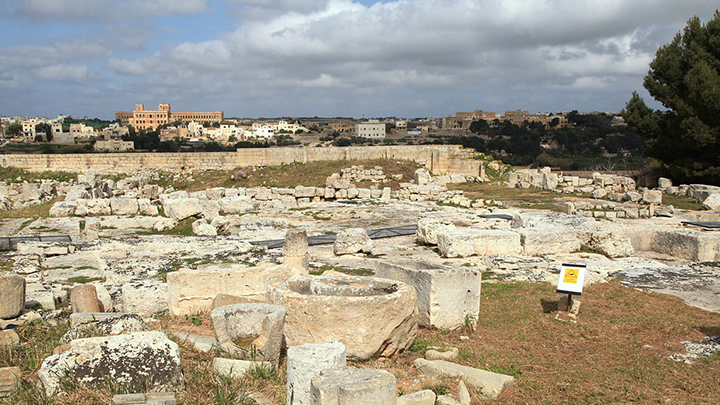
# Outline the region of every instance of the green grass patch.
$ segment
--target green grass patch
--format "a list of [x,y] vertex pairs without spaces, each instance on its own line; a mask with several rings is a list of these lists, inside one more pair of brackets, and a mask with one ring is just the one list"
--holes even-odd
[[669,194],[663,194],[663,205],[672,205],[675,209],[690,210],[697,211],[702,209],[702,204],[697,202],[695,199],[684,196],[681,196]]
[[76,277],[72,277],[68,278],[68,281],[75,284],[82,284],[95,282],[97,281],[102,282],[106,281],[104,277],[94,277],[78,276],[74,276]]
[[137,235],[164,235],[187,236],[194,236],[192,228],[192,224],[197,218],[188,218],[181,221],[174,227],[170,229],[162,231],[138,231],[134,233]]

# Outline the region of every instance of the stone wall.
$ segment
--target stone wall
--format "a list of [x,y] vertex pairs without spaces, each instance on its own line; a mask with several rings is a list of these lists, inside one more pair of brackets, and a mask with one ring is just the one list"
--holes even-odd
[[394,159],[413,160],[423,165],[437,175],[454,174],[481,177],[484,172],[481,161],[471,159],[473,152],[454,145],[419,145],[413,146],[332,147],[270,148],[239,149],[235,152],[167,153],[116,153],[94,154],[14,154],[0,155],[0,167],[15,167],[31,171],[61,171],[80,172],[91,170],[103,173],[133,173],[141,169],[178,170],[185,169],[230,169],[238,167],[271,166],[293,163],[325,160]]

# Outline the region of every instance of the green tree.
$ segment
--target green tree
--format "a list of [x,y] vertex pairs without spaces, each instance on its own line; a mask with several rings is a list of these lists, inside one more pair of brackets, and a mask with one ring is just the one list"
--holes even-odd
[[703,26],[698,16],[690,19],[683,32],[677,34],[673,40],[658,50],[643,83],[649,94],[665,107],[667,111],[652,111],[638,94],[634,92],[622,113],[625,120],[639,135],[649,139],[645,153],[661,162],[666,175],[683,182],[691,181],[720,184],[720,94],[720,12],[716,11],[713,19]]
[[22,125],[17,123],[13,123],[8,126],[5,132],[6,136],[10,136],[10,137],[14,136],[18,136],[22,134]]
[[[45,138],[41,140],[43,141],[51,141],[52,139],[52,128],[49,124],[45,123],[39,123],[35,125],[35,129],[36,133],[45,133]],[[36,141],[38,141],[37,138],[36,136]]]

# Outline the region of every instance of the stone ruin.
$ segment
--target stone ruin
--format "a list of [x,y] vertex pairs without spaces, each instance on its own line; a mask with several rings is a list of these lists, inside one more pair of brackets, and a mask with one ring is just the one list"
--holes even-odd
[[[92,175],[70,188],[56,187],[71,200],[55,204],[53,212],[72,211],[86,222],[72,246],[23,241],[19,243],[12,276],[0,277],[0,318],[13,325],[41,318],[39,314],[24,308],[29,304],[56,315],[58,301],[67,301],[72,306],[71,331],[62,339],[69,344],[44,361],[40,379],[49,392],[59,389],[58,375],[68,371],[80,382],[91,387],[106,375],[138,390],[166,391],[163,401],[174,401],[168,393],[183,390],[178,347],[163,332],[149,331],[143,319],[161,313],[184,317],[207,311],[212,314],[214,336],[175,335],[202,351],[220,350],[223,354],[212,362],[215,373],[237,377],[258,364],[279,365],[286,348],[288,373],[287,396],[295,404],[352,404],[371,398],[375,403],[454,403],[426,391],[396,398],[394,377],[385,371],[347,367],[346,360],[393,356],[411,346],[418,326],[453,330],[474,328],[479,317],[482,271],[516,279],[554,282],[557,267],[567,258],[589,248],[595,256],[579,256],[591,263],[587,283],[596,282],[628,265],[653,267],[657,262],[633,260],[638,252],[650,252],[696,262],[720,262],[720,236],[683,225],[681,221],[716,219],[713,213],[675,212],[673,216],[661,216],[653,199],[660,190],[635,191],[633,182],[614,177],[595,176],[591,183],[543,174],[527,182],[581,189],[606,190],[606,196],[623,195],[647,203],[628,213],[625,202],[604,200],[590,207],[579,201],[566,206],[567,214],[500,209],[440,207],[418,213],[416,241],[406,254],[387,255],[393,244],[377,243],[365,249],[327,252],[323,260],[367,264],[375,272],[373,277],[351,276],[330,271],[320,276],[309,275],[314,256],[309,253],[308,231],[298,228],[285,233],[284,260],[265,259],[256,262],[202,263],[166,273],[166,281],[148,280],[160,273],[152,260],[166,253],[191,248],[201,258],[205,252],[257,255],[256,249],[245,241],[230,238],[188,238],[152,241],[98,241],[99,225],[93,215],[145,216],[133,221],[146,221],[149,228],[163,229],[192,216],[211,228],[196,233],[221,233],[223,215],[342,198],[345,183],[311,190],[300,187],[292,189],[213,189],[198,193],[169,192],[143,183],[141,178],[112,184]],[[483,398],[494,398],[515,379],[453,363],[458,349],[432,348],[414,363],[417,370],[428,375],[459,379]],[[443,183],[420,169],[412,181],[390,196],[414,205],[428,199],[447,198],[459,207],[474,207],[464,196],[443,191]],[[711,203],[718,190],[693,185],[686,188],[664,184],[664,191],[684,192]],[[98,256],[118,257],[145,254],[146,261],[124,267],[110,261],[99,264]],[[105,279],[64,288],[56,280],[67,280],[70,275],[88,277],[102,275]],[[158,393],[148,392],[117,399],[116,403],[153,403]],[[0,370],[0,382],[17,380],[18,370]],[[2,330],[2,341],[15,342],[12,329]],[[98,268],[82,269],[79,264],[91,263]],[[69,262],[75,266],[72,270],[63,269]],[[381,258],[364,256],[358,253],[371,253]],[[382,174],[371,173],[377,182]]]

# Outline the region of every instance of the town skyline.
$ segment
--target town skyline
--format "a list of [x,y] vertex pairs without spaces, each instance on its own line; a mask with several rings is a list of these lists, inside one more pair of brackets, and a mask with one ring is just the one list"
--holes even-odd
[[472,1],[401,0],[390,2],[367,0],[280,0],[264,2],[245,0],[186,0],[182,2],[122,0],[110,2],[82,0],[26,1],[6,0],[0,4],[0,116],[85,116],[111,120],[115,111],[129,109],[137,102],[152,106],[167,102],[185,111],[225,111],[227,117],[440,117],[475,108],[501,112],[519,108],[533,112],[594,111],[619,112],[636,90],[655,108],[659,108],[642,88],[642,80],[657,49],[672,39],[694,15],[707,22],[717,7],[705,1],[618,1],[606,6],[589,2]]

